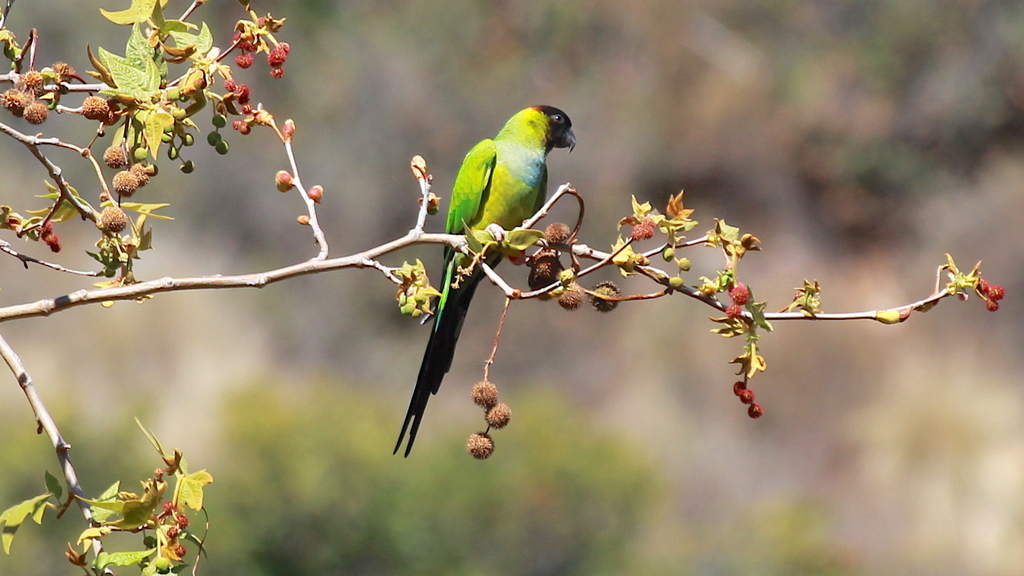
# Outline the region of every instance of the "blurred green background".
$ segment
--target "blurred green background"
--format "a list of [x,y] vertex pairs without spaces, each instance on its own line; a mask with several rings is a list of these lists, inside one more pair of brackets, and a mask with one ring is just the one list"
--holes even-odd
[[[159,464],[131,419],[136,416],[216,479],[206,492],[211,524],[206,574],[745,574],[1013,575],[1024,572],[1024,397],[1020,379],[1024,149],[1024,4],[1007,0],[668,1],[376,1],[255,3],[257,12],[289,17],[280,37],[293,45],[283,80],[273,81],[262,62],[236,76],[280,119],[294,118],[303,180],[327,189],[319,214],[336,256],[400,236],[414,223],[418,190],[407,166],[414,153],[427,157],[438,194],[446,196],[464,152],[527,104],[552,104],[571,115],[579,144],[571,155],[556,151],[549,162],[552,185],[570,180],[588,200],[583,240],[598,247],[612,243],[632,193],[659,206],[682,188],[704,231],[720,217],[762,238],[764,251],[744,259],[743,278],[773,310],[784,306],[805,277],[823,282],[826,311],[852,311],[901,305],[930,294],[945,251],[966,268],[984,257],[984,273],[1010,293],[994,315],[978,301],[948,302],[897,327],[869,323],[782,323],[761,343],[770,369],[753,384],[767,415],[753,422],[730,392],[739,344],[711,335],[707,309],[679,298],[623,306],[613,314],[565,313],[548,302],[513,305],[492,376],[515,415],[489,462],[475,462],[464,453],[464,439],[482,424],[467,395],[487,356],[503,298],[497,291],[480,289],[446,385],[432,402],[412,457],[391,457],[428,331],[397,312],[393,287],[375,272],[346,271],[301,278],[254,291],[165,294],[145,303],[83,308],[0,327],[29,369],[70,443],[86,492],[97,494],[118,478],[129,488]],[[315,255],[308,230],[294,223],[303,203],[273,190],[273,172],[287,167],[282,149],[265,129],[231,137],[228,157],[195,147],[196,174],[186,177],[168,163],[139,199],[170,203],[175,222],[155,222],[155,246],[136,267],[138,278],[248,272],[282,266]],[[23,40],[34,26],[41,34],[37,60],[88,68],[84,46],[121,50],[129,32],[102,19],[98,8],[121,9],[123,3],[28,1],[15,4],[8,26]],[[0,388],[0,508],[37,494],[56,462],[13,378]],[[71,514],[61,521],[23,527],[0,567],[2,574],[72,573],[61,550],[84,526]],[[0,306],[83,289],[87,281],[0,258]],[[2,203],[31,208],[45,175],[23,146],[1,139]],[[81,221],[59,225],[67,267],[92,268],[81,247],[94,243],[97,232]],[[240,5],[209,2],[197,12],[224,47]],[[71,182],[92,199],[98,192],[86,163],[55,151]],[[74,118],[50,118],[43,132],[83,144],[92,128]],[[720,255],[697,249],[689,282],[719,266]],[[439,250],[420,247],[386,261],[421,258],[437,273]],[[508,278],[524,283],[524,272],[508,267]]]

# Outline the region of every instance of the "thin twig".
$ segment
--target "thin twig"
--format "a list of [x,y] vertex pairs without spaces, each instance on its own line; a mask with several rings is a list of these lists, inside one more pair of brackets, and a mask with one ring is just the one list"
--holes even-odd
[[504,305],[499,321],[491,353],[484,366],[484,381],[489,381],[489,373],[491,365],[494,363],[500,340],[501,333],[508,309],[512,300],[511,298],[507,298]]
[[318,222],[316,207],[316,202],[311,199],[301,180],[297,163],[294,154],[291,135],[285,136],[271,119],[270,124],[284,144],[291,170],[294,186],[300,193],[306,205],[309,219],[309,225],[313,232],[313,236],[319,247],[319,252],[315,259],[324,261],[328,255],[328,245],[325,235]]
[[25,145],[30,151],[45,167],[60,193],[61,199],[68,202],[77,209],[82,216],[91,220],[96,221],[96,216],[92,209],[73,194],[69,188],[69,183],[62,177],[62,169],[47,158],[38,148],[42,145],[52,145],[72,149],[82,154],[82,149],[76,146],[65,143],[56,138],[42,138],[38,136],[29,136],[3,123],[0,123],[0,132],[8,135]]
[[[64,440],[38,393],[30,376],[25,369],[21,359],[2,336],[0,336],[0,353],[19,383],[34,413],[39,430],[46,433],[55,449],[68,491],[76,497],[75,499],[86,521],[91,524],[93,520],[91,506],[84,500],[85,496],[70,458],[71,445]],[[102,552],[102,545],[99,538],[91,540],[93,552],[97,555]]]
[[78,275],[93,277],[99,276],[102,273],[93,271],[82,271],[70,269],[60,265],[37,259],[33,257],[18,253],[11,247],[10,243],[4,240],[0,240],[0,251],[17,258],[28,268],[29,263],[40,265],[48,268],[62,272]]
[[417,233],[411,230],[405,236],[356,254],[344,257],[321,260],[315,259],[264,272],[227,276],[213,276],[178,278],[167,277],[124,286],[81,290],[55,298],[44,299],[31,303],[9,306],[0,308],[0,322],[31,317],[48,316],[53,313],[84,305],[112,301],[134,300],[158,293],[191,290],[235,288],[259,288],[288,278],[346,268],[361,268],[378,257],[415,244],[443,244],[461,252],[466,244],[465,236],[458,235]]

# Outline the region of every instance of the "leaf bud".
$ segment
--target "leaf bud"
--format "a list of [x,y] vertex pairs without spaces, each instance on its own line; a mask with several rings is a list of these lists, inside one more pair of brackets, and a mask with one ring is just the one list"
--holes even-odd
[[283,193],[291,190],[294,186],[293,178],[289,172],[282,170],[276,173],[275,178],[275,183],[278,190]]
[[309,225],[310,223],[310,217],[304,214],[297,217],[297,222],[301,225]]
[[320,185],[313,185],[307,192],[309,198],[318,204],[321,203],[323,195],[323,187]]

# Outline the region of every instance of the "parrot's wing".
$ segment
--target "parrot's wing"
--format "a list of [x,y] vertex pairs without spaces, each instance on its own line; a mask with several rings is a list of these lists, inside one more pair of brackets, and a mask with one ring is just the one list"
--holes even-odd
[[488,193],[492,175],[496,161],[496,148],[493,140],[487,139],[480,142],[469,151],[462,164],[455,181],[446,227],[446,232],[450,234],[459,234],[464,232],[464,224],[474,221],[481,207],[483,199]]

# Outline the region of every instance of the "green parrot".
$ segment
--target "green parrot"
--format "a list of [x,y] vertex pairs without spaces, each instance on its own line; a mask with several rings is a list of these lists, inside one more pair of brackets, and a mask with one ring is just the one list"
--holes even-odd
[[[554,148],[575,148],[575,138],[569,117],[559,109],[549,106],[532,106],[513,115],[495,138],[481,141],[468,152],[456,178],[447,219],[446,232],[450,234],[463,234],[468,230],[482,230],[493,223],[509,231],[520,225],[544,204],[546,197],[547,177],[546,156]],[[433,327],[420,369],[408,411],[394,452],[398,453],[408,429],[409,435],[405,456],[409,456],[430,395],[436,394],[445,375],[451,367],[455,349],[474,291],[484,274],[478,267],[469,278],[463,278],[457,287],[452,287],[461,254],[446,247],[443,291],[436,308]]]

